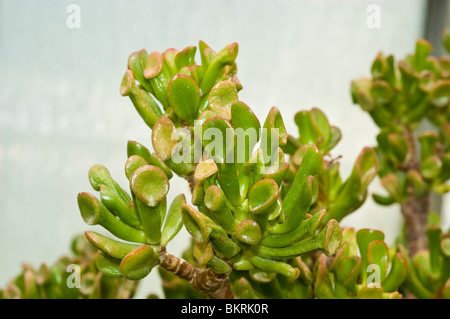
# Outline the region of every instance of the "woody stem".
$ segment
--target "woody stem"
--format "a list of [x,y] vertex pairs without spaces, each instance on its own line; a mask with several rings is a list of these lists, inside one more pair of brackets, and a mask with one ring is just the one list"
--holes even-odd
[[160,259],[159,266],[183,279],[188,281],[194,289],[204,294],[210,299],[233,299],[234,297],[229,284],[229,278],[227,274],[217,274],[208,268],[204,269],[195,267],[184,259],[179,258],[164,251],[160,251]]
[[[401,204],[401,211],[404,218],[406,231],[406,236],[409,254],[411,257],[416,254],[419,250],[427,248],[426,228],[427,226],[430,201],[430,193],[428,192],[421,195],[415,194],[411,186],[407,190],[407,198]],[[420,164],[417,158],[417,156],[413,132],[411,128],[406,128],[406,132],[405,136],[408,144],[409,154],[404,166],[404,170],[407,171],[411,169],[419,170]]]

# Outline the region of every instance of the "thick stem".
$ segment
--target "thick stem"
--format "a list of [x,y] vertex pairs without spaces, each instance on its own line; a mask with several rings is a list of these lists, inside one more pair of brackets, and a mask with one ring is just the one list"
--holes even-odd
[[166,270],[171,272],[179,277],[188,281],[194,289],[206,295],[210,299],[233,299],[234,297],[230,287],[228,274],[216,274],[210,268],[201,269],[194,266],[185,260],[172,255],[164,251],[160,251],[160,261],[159,265]]
[[[430,194],[429,192],[419,195],[414,194],[412,187],[407,188],[407,199],[401,203],[401,210],[405,223],[407,244],[410,257],[414,256],[420,249],[427,249],[428,246],[426,234],[430,202]],[[412,169],[420,171],[420,163],[418,159],[413,130],[407,126],[405,136],[409,148],[408,156],[403,167],[405,171]]]
[[409,192],[408,197],[401,205],[401,211],[405,221],[407,245],[410,257],[414,256],[419,250],[426,249],[428,246],[426,234],[426,230],[428,221],[428,211],[430,200],[429,192],[417,197],[411,192]]

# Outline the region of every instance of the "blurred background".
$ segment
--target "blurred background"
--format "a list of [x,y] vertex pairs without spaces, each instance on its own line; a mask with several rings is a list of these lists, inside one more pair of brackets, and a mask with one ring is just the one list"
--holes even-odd
[[[82,191],[94,192],[88,181],[88,170],[95,162],[105,165],[122,187],[128,188],[124,170],[127,140],[136,140],[150,148],[150,130],[139,117],[130,100],[119,95],[119,86],[126,67],[129,54],[140,49],[162,51],[170,47],[181,49],[202,40],[218,51],[231,42],[239,42],[238,76],[244,87],[239,98],[250,106],[262,122],[271,107],[278,106],[289,132],[296,133],[293,117],[298,110],[320,107],[332,123],[342,130],[343,138],[333,152],[334,156],[342,155],[341,174],[345,178],[349,175],[355,159],[363,147],[374,145],[377,129],[368,115],[350,101],[350,80],[369,75],[372,61],[379,51],[401,58],[413,51],[417,38],[427,38],[435,47],[433,54],[443,54],[439,41],[442,28],[450,23],[450,1],[400,0],[395,1],[275,0],[203,0],[171,1],[103,0],[90,1],[72,0],[0,0],[0,287],[4,287],[8,281],[20,271],[23,262],[36,266],[43,262],[51,264],[60,256],[70,252],[70,240],[87,229],[98,231],[102,229],[85,225],[78,210],[76,195]],[[393,243],[401,227],[402,218],[398,207],[380,207],[369,198],[360,209],[342,221],[343,226],[380,229],[385,232],[387,243]],[[138,298],[153,292],[161,296],[160,281],[154,270],[139,287]],[[189,237],[184,228],[167,249],[178,255],[187,247]],[[173,177],[168,200],[180,193],[190,194],[186,181]],[[445,228],[450,224],[450,201],[436,200],[436,207],[440,208]],[[79,25],[71,23],[72,5],[79,9]],[[377,179],[370,185],[370,192],[383,191]]]

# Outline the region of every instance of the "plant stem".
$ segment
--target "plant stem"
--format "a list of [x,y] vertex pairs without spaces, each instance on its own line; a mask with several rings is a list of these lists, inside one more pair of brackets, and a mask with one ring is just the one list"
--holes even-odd
[[217,274],[208,268],[204,269],[198,268],[183,259],[179,258],[164,251],[160,251],[160,261],[159,266],[183,279],[187,280],[194,289],[204,294],[210,299],[233,299],[234,297],[230,287],[228,274]]
[[426,235],[426,231],[428,219],[429,196],[428,192],[420,196],[416,196],[408,189],[408,197],[401,205],[401,211],[405,221],[406,233],[408,249],[410,257],[413,257],[419,250],[426,249],[428,245]]
[[[407,244],[410,257],[414,256],[420,249],[427,249],[428,244],[427,241],[426,232],[430,202],[430,193],[426,192],[420,195],[415,194],[412,186],[409,186],[407,190],[407,198],[401,204],[401,210],[405,223]],[[418,158],[413,131],[410,127],[406,127],[405,136],[408,146],[409,153],[404,166],[404,170],[414,169],[419,171],[420,165]]]

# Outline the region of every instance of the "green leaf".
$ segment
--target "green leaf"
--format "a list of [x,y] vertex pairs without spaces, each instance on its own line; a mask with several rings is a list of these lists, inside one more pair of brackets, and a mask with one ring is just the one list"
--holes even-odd
[[256,256],[251,256],[249,259],[252,264],[256,267],[264,271],[268,272],[272,272],[280,274],[289,278],[296,279],[299,277],[300,273],[299,269],[293,267],[286,263],[272,260]]
[[172,178],[173,174],[172,172],[161,158],[156,154],[151,154],[149,150],[143,145],[135,141],[128,141],[127,146],[127,156],[130,157],[134,155],[137,155],[143,158],[148,164],[159,167],[161,169],[162,169],[169,179]]
[[330,132],[331,130],[330,137],[330,138],[327,144],[321,143],[320,145],[320,149],[322,153],[322,154],[326,154],[332,149],[336,146],[341,139],[342,138],[342,134],[340,129],[334,126],[330,126]]
[[155,245],[159,244],[161,239],[161,226],[162,224],[161,207],[165,200],[161,200],[156,206],[149,206],[137,197],[135,200],[137,210],[139,214],[143,229],[146,235],[147,239],[147,243]]
[[337,275],[337,280],[341,282],[350,291],[355,294],[357,293],[357,282],[361,269],[360,267],[361,263],[361,259],[357,256],[345,256],[341,261],[335,270]]
[[301,163],[293,182],[288,192],[283,199],[283,210],[288,217],[292,212],[294,208],[299,200],[299,195],[308,176],[318,174],[323,168],[323,159],[317,147],[313,144],[306,147],[304,154],[302,158]]
[[367,250],[367,260],[369,264],[373,264],[378,266],[380,270],[380,279],[383,280],[386,276],[389,265],[389,252],[386,243],[382,240],[371,241]]
[[116,236],[127,241],[145,243],[146,241],[144,232],[136,229],[124,223],[118,219],[111,213],[107,209],[96,197],[88,193],[83,192],[78,194],[77,200],[79,209],[83,219],[89,225],[95,225],[99,224]]
[[129,69],[124,75],[121,83],[120,90],[120,94],[123,96],[129,96],[136,110],[141,117],[151,129],[162,114],[161,110],[156,102],[150,94],[144,89],[136,85],[132,72]]
[[221,117],[215,116],[216,117],[209,118],[202,124],[202,140],[204,149],[204,153],[214,160],[217,164],[230,163],[234,163],[234,129],[228,121]]
[[234,240],[229,238],[227,234],[221,229],[216,228],[211,231],[211,242],[215,250],[220,254],[227,258],[231,258],[237,255],[242,249],[236,244]]
[[427,41],[423,39],[420,39],[416,41],[416,45],[415,52],[413,58],[413,64],[419,72],[425,69],[427,63],[426,59],[433,49],[431,44]]
[[420,170],[422,174],[425,179],[433,179],[438,177],[441,172],[442,165],[442,161],[437,155],[433,155],[428,157],[424,160],[422,162],[420,165]]
[[156,122],[152,130],[152,144],[155,151],[161,158],[164,162],[171,158],[176,146],[179,142],[179,137],[175,126],[171,120],[167,117],[163,116]]
[[351,94],[353,103],[359,104],[364,111],[369,112],[373,111],[375,107],[375,104],[373,100],[372,96],[370,92],[372,84],[371,79],[361,78],[362,79],[355,80],[351,82]]
[[381,52],[380,52],[375,59],[372,64],[371,71],[372,76],[377,79],[382,78],[384,77],[387,72],[388,68],[389,68],[388,63],[385,57],[384,58]]
[[375,202],[380,205],[387,206],[394,204],[396,202],[395,199],[388,195],[386,196],[381,195],[377,194],[372,194],[372,197]]
[[154,51],[148,55],[145,68],[143,74],[146,79],[151,79],[156,77],[161,73],[163,66],[163,56],[160,52]]
[[152,93],[153,91],[150,84],[144,76],[144,68],[145,68],[144,64],[146,63],[148,54],[145,49],[138,51],[134,52],[129,56],[128,61],[128,69],[131,71],[133,78],[137,80],[143,87],[147,92]]
[[378,162],[376,154],[373,148],[365,147],[360,153],[356,161],[354,168],[361,182],[361,186],[363,189],[367,188],[371,181],[374,179],[378,172]]
[[282,234],[268,234],[261,242],[262,245],[270,247],[286,247],[307,237],[314,236],[316,232],[320,227],[323,220],[326,214],[326,210],[321,210],[309,218],[305,218],[299,225],[299,226],[290,232]]
[[168,48],[170,49],[165,50],[163,54],[164,63],[165,63],[169,72],[170,76],[171,77],[172,77],[178,72],[178,68],[176,65],[175,61],[175,57],[178,53],[179,52],[178,50],[173,48]]
[[358,292],[358,299],[383,299],[383,290],[381,286],[378,284],[374,283],[366,286],[363,286]]
[[303,184],[298,194],[298,198],[295,204],[295,208],[288,215],[283,205],[283,209],[286,217],[284,222],[280,224],[276,224],[269,228],[269,232],[273,234],[281,234],[290,232],[296,228],[301,222],[304,218],[309,209],[315,202],[317,198],[318,194],[318,184],[316,180],[313,176],[308,176],[306,180]]
[[[201,39],[199,42],[198,48],[199,48],[202,66],[203,66],[206,68],[208,68],[209,64],[210,63],[212,58],[214,57],[216,53],[209,47],[210,46],[203,41]],[[206,49],[206,53],[205,51]]]
[[232,104],[238,101],[238,95],[236,87],[231,81],[221,81],[216,84],[211,90],[208,100],[208,104],[210,108],[214,113],[223,118],[230,121],[232,117],[231,112],[231,108]]
[[442,41],[444,46],[448,53],[449,52],[450,54],[450,29],[445,29],[442,36],[443,40]]
[[260,122],[249,107],[245,103],[238,101],[231,104],[231,123],[235,131],[236,141],[237,163],[247,163],[253,152],[254,147],[260,139]]
[[[169,180],[170,179],[173,177],[173,174],[171,170],[168,166],[161,158],[158,154],[154,153],[152,153],[148,162],[148,164],[155,166],[159,168],[165,173]],[[170,162],[170,161],[171,160],[167,161]]]
[[446,237],[441,240],[441,244],[440,246],[443,259],[441,271],[441,279],[447,280],[450,276],[450,238]]
[[129,140],[127,143],[127,156],[128,158],[134,155],[137,155],[145,159],[149,165],[151,155],[150,151],[143,145],[135,141]]
[[[320,136],[321,138],[321,133],[315,122],[313,122],[310,111],[301,111],[296,113],[294,119],[297,126],[299,130],[299,138],[301,143],[306,145],[310,144],[314,144],[318,145],[318,140]],[[329,135],[324,138],[329,139]]]
[[[442,288],[442,298],[445,299],[450,299],[450,277],[445,283],[443,287]],[[450,45],[449,43],[449,48],[447,49],[450,53]]]
[[335,198],[327,209],[328,213],[324,221],[325,222],[331,219],[335,219],[339,221],[362,205],[367,197],[367,188],[371,181],[374,179],[378,172],[378,158],[373,148],[365,147],[360,153],[354,165],[350,176],[339,188],[339,190]]
[[416,170],[409,170],[407,174],[407,178],[409,185],[412,185],[414,192],[415,195],[418,196],[422,195],[426,192],[427,188],[427,186],[421,174]]
[[427,250],[420,250],[413,256],[412,260],[412,264],[420,281],[424,284],[424,286],[428,287],[432,290],[433,290],[433,286],[432,281],[433,281],[431,271],[430,258],[429,251]]
[[420,148],[421,158],[423,160],[432,155],[434,155],[435,151],[436,144],[439,140],[439,136],[436,132],[432,131],[425,131],[418,136],[418,140],[420,144]]
[[135,227],[139,226],[140,222],[134,212],[129,209],[128,204],[119,198],[116,193],[115,193],[109,188],[105,185],[101,185],[100,190],[100,197],[101,201],[110,212],[119,217],[120,220],[131,226]]
[[408,145],[405,139],[401,136],[397,134],[391,133],[387,135],[387,140],[389,144],[389,151],[390,155],[395,157],[396,161],[396,163],[403,163],[406,158],[408,154]]
[[[203,94],[207,94],[215,84],[222,74],[225,67],[233,64],[237,56],[238,52],[238,43],[231,43],[224,48],[215,55],[213,51],[209,51],[209,55],[211,58],[200,87],[203,93]],[[205,50],[207,51],[207,48],[202,51],[205,56]]]
[[186,202],[184,194],[181,194],[175,197],[170,206],[165,221],[162,231],[161,240],[161,246],[165,247],[178,233],[181,229],[183,225],[182,214],[182,207]]
[[200,93],[199,88],[196,82],[190,76],[181,74],[176,74],[171,80],[168,85],[167,92],[168,99],[171,106],[178,117],[185,121],[190,122],[197,118],[199,110],[200,100]]
[[205,265],[209,263],[214,256],[214,253],[212,245],[210,241],[205,242],[207,243],[202,243],[196,242],[193,248],[193,255],[196,261],[201,265]]
[[147,205],[153,207],[157,206],[160,201],[165,197],[169,190],[169,182],[167,177],[162,170],[155,166],[150,165],[146,165],[139,168],[135,171],[131,177],[130,181],[132,190],[140,200]]
[[356,234],[357,243],[359,250],[361,258],[361,266],[363,270],[361,273],[363,282],[365,284],[367,277],[366,269],[369,264],[368,257],[368,251],[370,243],[374,241],[380,241],[384,240],[384,233],[378,230],[370,229],[359,229]]
[[215,256],[213,256],[209,262],[207,264],[208,268],[209,268],[217,274],[229,274],[233,270],[228,263],[223,260],[222,259]]
[[445,50],[450,53],[450,28],[449,30],[448,28],[444,30],[442,34],[442,44]]
[[262,235],[262,231],[261,228],[257,222],[253,220],[245,220],[239,224],[236,229],[236,236],[240,241],[249,245],[255,245],[259,243],[261,239]]
[[152,247],[144,245],[137,248],[131,252],[123,258],[120,264],[120,271],[124,277],[130,280],[139,280],[145,278],[151,271],[159,262],[158,254],[154,251]]
[[89,242],[102,251],[112,257],[118,259],[122,259],[129,253],[141,245],[126,243],[111,239],[105,236],[95,232],[90,231],[86,231],[85,235]]
[[281,187],[281,185],[284,180],[284,178],[287,173],[289,169],[289,163],[287,162],[283,162],[285,163],[280,164],[279,169],[272,173],[271,172],[267,173],[265,173],[261,176],[264,178],[267,178],[272,179],[276,182],[279,187]]
[[130,195],[124,190],[120,186],[111,176],[109,170],[104,166],[99,164],[95,164],[90,168],[89,173],[89,181],[91,185],[96,191],[100,191],[101,185],[105,185],[113,191],[114,191],[117,196],[121,198],[124,202],[128,203],[131,199]]
[[278,186],[273,180],[269,179],[264,179],[254,184],[250,190],[248,195],[249,205],[250,212],[254,214],[258,214],[267,212],[270,207],[276,202],[278,195]]
[[342,240],[342,232],[338,223],[334,220],[330,220],[326,227],[316,236],[307,238],[286,247],[276,248],[264,246],[257,246],[256,252],[258,256],[274,259],[292,258],[316,250],[322,250],[328,256],[335,254]]
[[129,181],[130,180],[134,172],[140,167],[148,165],[148,162],[143,158],[138,155],[131,155],[127,160],[125,164],[125,174]]
[[450,80],[438,80],[434,86],[431,90],[430,95],[430,99],[433,104],[438,107],[443,108],[449,105],[450,103]]
[[260,147],[263,151],[264,157],[264,163],[271,163],[275,161],[273,157],[276,153],[279,147],[286,144],[288,135],[284,123],[282,116],[278,108],[272,107],[269,112],[263,126],[263,130],[261,138]]
[[426,233],[428,240],[428,244],[430,255],[430,260],[431,270],[434,275],[437,276],[439,275],[441,269],[440,251],[440,247],[442,231],[440,227],[434,226],[427,229]]
[[178,69],[180,69],[185,66],[189,66],[194,64],[195,62],[195,57],[196,49],[198,49],[194,46],[188,46],[181,51],[176,54],[174,58],[174,60]]
[[206,191],[204,199],[204,203],[207,208],[213,212],[213,217],[222,228],[228,233],[234,235],[236,232],[236,228],[238,224],[231,211],[229,208],[224,192],[216,185],[211,185]]
[[315,278],[314,287],[314,294],[316,298],[321,299],[335,299],[336,297],[334,292],[333,285],[330,279],[330,275],[327,270],[326,261],[327,260],[326,256],[322,254],[317,261],[314,267]]
[[99,271],[107,276],[120,278],[122,277],[122,273],[120,271],[120,264],[121,260],[119,259],[114,258],[101,251],[97,251],[99,252],[95,255],[95,262],[96,266]]
[[184,225],[186,229],[195,240],[200,243],[205,243],[207,242],[212,231],[210,224],[207,222],[208,218],[203,214],[199,212],[191,206],[187,204],[182,204],[182,217]]
[[396,202],[402,202],[406,193],[406,176],[403,172],[391,173],[381,177],[380,181],[383,187],[385,188],[392,198],[394,198]]
[[218,168],[216,164],[213,159],[208,159],[200,162],[196,167],[195,174],[194,172],[194,177],[197,182],[201,182],[210,177],[218,173]]
[[384,292],[393,292],[397,290],[404,281],[407,275],[407,261],[404,255],[400,253],[396,253],[392,258],[391,267],[387,276],[382,281],[382,287]]
[[243,299],[259,299],[261,298],[258,293],[252,286],[249,281],[244,277],[240,277],[239,279],[231,282],[230,283],[233,293],[236,297],[236,298]]

